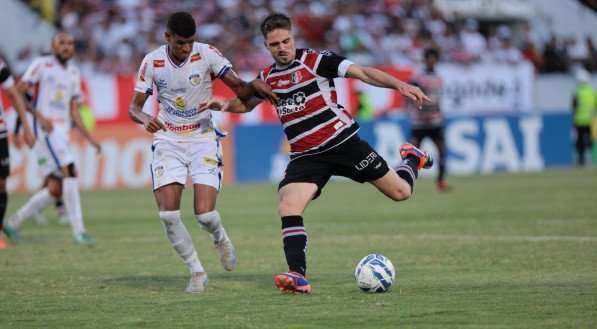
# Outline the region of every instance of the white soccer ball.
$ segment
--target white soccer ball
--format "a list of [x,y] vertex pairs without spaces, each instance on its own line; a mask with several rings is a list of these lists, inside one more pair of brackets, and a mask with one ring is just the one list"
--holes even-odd
[[366,292],[374,293],[387,291],[392,285],[395,279],[395,269],[389,259],[379,254],[370,254],[361,259],[355,270],[355,279],[359,288]]

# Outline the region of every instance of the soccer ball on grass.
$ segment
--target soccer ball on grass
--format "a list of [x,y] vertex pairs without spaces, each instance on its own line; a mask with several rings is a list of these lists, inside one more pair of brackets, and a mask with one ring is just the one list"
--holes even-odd
[[372,293],[377,292],[383,292],[388,290],[392,285],[395,279],[395,269],[389,259],[379,254],[370,254],[361,259],[355,270],[355,279],[358,286],[363,291]]

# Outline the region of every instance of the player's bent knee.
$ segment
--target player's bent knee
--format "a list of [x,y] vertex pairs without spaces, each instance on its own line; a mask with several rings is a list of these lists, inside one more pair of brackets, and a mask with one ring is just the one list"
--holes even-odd
[[160,219],[167,225],[170,226],[175,224],[181,221],[180,216],[180,210],[175,210],[177,211],[160,211],[159,214]]
[[412,193],[410,189],[397,189],[390,195],[388,196],[394,201],[398,201],[396,202],[408,200],[411,197]]

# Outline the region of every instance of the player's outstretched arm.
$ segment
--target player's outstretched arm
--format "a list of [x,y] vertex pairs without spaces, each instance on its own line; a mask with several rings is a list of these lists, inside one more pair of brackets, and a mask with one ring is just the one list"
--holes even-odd
[[345,77],[358,79],[366,83],[374,86],[388,88],[397,90],[404,96],[414,101],[420,109],[423,101],[431,101],[420,89],[405,82],[395,78],[388,74],[372,67],[361,66],[356,64],[353,64],[348,67]]
[[155,117],[143,112],[142,109],[145,103],[149,96],[148,94],[137,92],[136,91],[129,106],[128,113],[129,117],[136,123],[144,125],[145,129],[150,133],[154,133],[161,129],[165,132],[167,129],[164,124]]

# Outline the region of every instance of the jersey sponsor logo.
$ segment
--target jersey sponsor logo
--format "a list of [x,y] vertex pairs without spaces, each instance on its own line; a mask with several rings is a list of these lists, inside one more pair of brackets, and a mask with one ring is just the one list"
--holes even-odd
[[218,161],[207,157],[204,157],[203,159],[206,164],[212,165],[214,166],[218,166]]
[[293,84],[297,84],[301,81],[302,77],[302,75],[300,71],[294,71],[291,76],[291,80]]
[[302,111],[305,107],[306,97],[304,92],[299,92],[292,95],[292,98],[281,99],[278,103],[277,110],[280,117],[300,111]]
[[337,122],[334,126],[334,129],[337,130],[342,127],[343,127],[345,123],[341,121]]
[[159,90],[166,89],[167,87],[167,83],[165,79],[161,78],[160,78],[156,81],[154,81],[155,84],[158,89]]
[[201,55],[198,53],[194,54],[190,57],[190,63],[192,63],[196,61],[201,60]]
[[177,97],[175,101],[175,104],[176,108],[180,109],[184,109],[186,106],[186,101],[181,97]]
[[145,75],[148,65],[148,63],[144,63],[144,64],[139,76],[139,80],[144,82],[146,81],[145,79]]
[[278,79],[277,86],[280,87],[285,86],[290,84],[291,82],[290,80],[286,80],[280,79],[279,81]]
[[164,67],[165,65],[165,60],[153,60],[153,67]]
[[201,112],[196,108],[189,109],[185,110],[181,110],[173,108],[169,106],[164,106],[163,110],[172,115],[183,118],[190,118],[195,116]]
[[376,158],[378,157],[377,153],[373,152],[370,153],[370,154],[366,156],[366,158],[362,160],[357,164],[355,166],[356,169],[360,171],[367,167],[372,163],[373,163]]
[[200,123],[193,123],[188,125],[184,125],[178,126],[168,122],[164,123],[166,124],[167,129],[175,133],[180,134],[184,134],[189,133],[200,128]]
[[202,79],[200,74],[195,73],[191,75],[190,75],[188,79],[190,84],[193,86],[197,86],[201,84],[202,80]]
[[327,50],[319,50],[307,49],[305,52],[309,54],[320,54],[326,56],[331,56],[332,54],[332,52]]
[[171,89],[171,92],[178,93],[185,93],[187,92],[187,88],[177,88],[175,89]]

